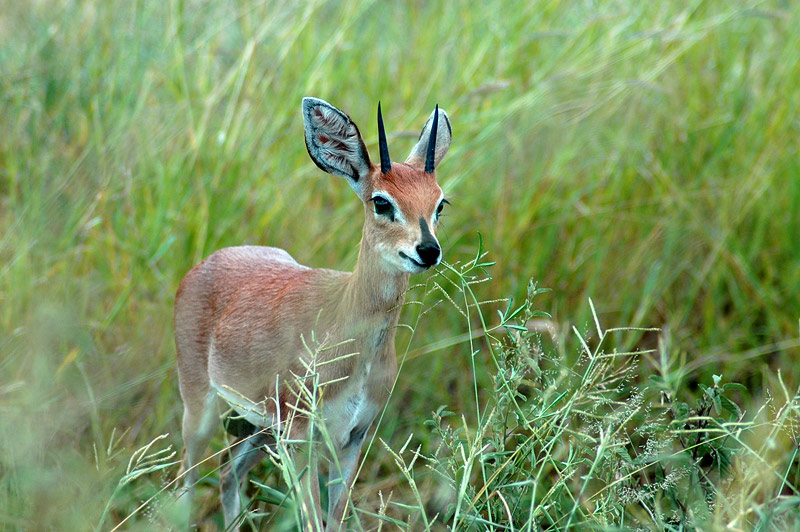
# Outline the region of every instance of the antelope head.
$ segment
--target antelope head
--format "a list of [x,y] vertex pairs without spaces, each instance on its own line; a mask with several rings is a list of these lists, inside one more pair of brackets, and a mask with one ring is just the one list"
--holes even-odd
[[436,234],[442,209],[447,202],[436,180],[435,170],[447,152],[452,138],[451,126],[446,112],[436,107],[423,128],[417,142],[403,163],[391,162],[380,103],[378,105],[378,123],[380,164],[373,164],[358,128],[348,115],[324,101],[316,98],[304,98],[302,104],[305,129],[305,142],[310,157],[323,171],[345,178],[365,206],[364,245],[377,256],[384,271],[388,273],[418,273],[440,264],[442,253]]

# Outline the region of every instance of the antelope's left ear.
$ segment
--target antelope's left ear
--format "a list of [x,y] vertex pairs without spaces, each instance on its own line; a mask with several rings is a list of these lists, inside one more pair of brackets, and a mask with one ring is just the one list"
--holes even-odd
[[[433,154],[433,168],[437,167],[447,152],[450,146],[452,138],[452,131],[450,122],[447,113],[442,109],[438,109],[437,129],[435,143],[435,148]],[[424,126],[419,138],[418,142],[411,151],[405,163],[421,170],[425,168],[429,141],[436,111],[435,109]]]

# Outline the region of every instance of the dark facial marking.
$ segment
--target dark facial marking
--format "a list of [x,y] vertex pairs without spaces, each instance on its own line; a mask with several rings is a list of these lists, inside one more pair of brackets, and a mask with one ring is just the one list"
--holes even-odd
[[424,243],[432,242],[436,242],[436,241],[429,229],[427,223],[423,217],[420,217],[419,220],[421,231],[422,237],[421,242]]
[[429,268],[437,263],[441,256],[441,250],[435,238],[430,231],[425,220],[421,216],[420,220],[420,224],[422,236],[420,243],[416,246],[416,250],[422,262],[422,266],[425,268]]

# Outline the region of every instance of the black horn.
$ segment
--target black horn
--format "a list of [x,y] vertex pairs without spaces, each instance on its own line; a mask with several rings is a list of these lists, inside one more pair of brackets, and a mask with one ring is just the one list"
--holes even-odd
[[380,101],[378,104],[378,119],[379,141],[379,145],[381,165],[381,172],[385,174],[391,171],[391,160],[389,154],[387,140],[382,115]]
[[438,123],[438,103],[435,109],[434,117],[429,138],[425,166],[425,172],[430,174],[434,172],[435,168],[435,153]]

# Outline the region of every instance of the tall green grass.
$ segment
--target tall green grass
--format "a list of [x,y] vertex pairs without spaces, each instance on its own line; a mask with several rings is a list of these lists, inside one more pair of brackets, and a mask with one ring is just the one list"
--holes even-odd
[[[173,294],[182,275],[205,255],[223,246],[246,243],[280,246],[308,265],[350,269],[355,261],[361,221],[360,205],[344,183],[321,173],[305,155],[299,106],[302,95],[320,96],[351,113],[375,154],[375,106],[382,101],[392,152],[400,160],[435,103],[448,110],[454,126],[453,148],[437,173],[452,204],[439,232],[447,261],[467,263],[474,256],[480,231],[496,263],[491,280],[472,287],[491,328],[509,296],[523,301],[530,277],[553,291],[535,302],[551,315],[541,350],[569,369],[587,355],[571,326],[588,339],[589,353],[598,348],[590,296],[600,324],[635,328],[602,340],[605,352],[656,349],[640,356],[628,380],[673,402],[713,401],[713,375],[747,386],[730,397],[743,409],[750,436],[772,443],[765,463],[751,439],[735,449],[731,476],[723,481],[706,527],[722,527],[734,507],[752,524],[776,509],[769,500],[798,495],[797,411],[800,299],[800,156],[797,143],[800,94],[800,10],[789,1],[633,3],[529,1],[493,3],[266,2],[0,1],[0,530],[82,530],[96,527],[106,507],[105,526],[120,521],[173,477],[173,469],[158,470],[121,485],[134,451],[163,433],[179,448],[179,401],[170,321]],[[467,318],[446,300],[397,339],[406,362],[378,435],[398,457],[402,445],[432,455],[447,431],[424,425],[441,404],[456,414],[471,445],[482,437],[497,381],[507,370],[495,363],[497,350],[473,311]],[[392,453],[373,446],[353,496],[357,507],[373,513],[392,495],[385,511],[404,522],[414,517],[414,488],[423,502],[443,500],[445,509],[425,508],[434,527],[452,500],[435,467],[398,468]],[[594,468],[561,495],[576,498],[563,521],[544,522],[545,508],[529,524],[555,529],[584,526],[596,484],[609,479]],[[462,514],[502,519],[501,498],[485,490]],[[209,522],[218,517],[213,474],[199,492]],[[784,467],[776,483],[752,475],[765,464]],[[635,527],[621,515],[639,514],[625,506],[602,526]],[[477,495],[461,477],[461,502]],[[147,519],[137,513],[131,529],[148,529]],[[420,305],[410,305],[403,321],[412,324]],[[658,529],[660,521],[641,515],[642,526]],[[535,381],[522,391],[528,400],[543,382]],[[514,464],[519,475],[536,467]],[[419,287],[408,300],[425,300]],[[541,489],[554,479],[541,473]]]

